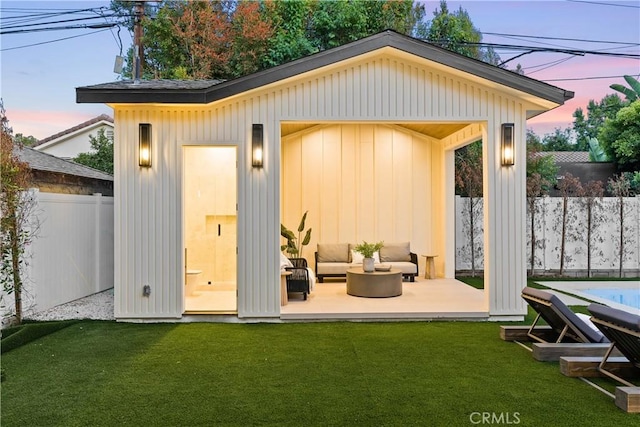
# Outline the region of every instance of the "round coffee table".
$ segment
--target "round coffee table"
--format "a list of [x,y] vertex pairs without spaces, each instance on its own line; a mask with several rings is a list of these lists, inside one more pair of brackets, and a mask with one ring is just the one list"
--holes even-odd
[[391,297],[402,295],[402,272],[398,269],[392,269],[389,271],[384,271],[364,272],[361,267],[348,269],[346,275],[346,282],[347,294],[354,296],[378,298]]

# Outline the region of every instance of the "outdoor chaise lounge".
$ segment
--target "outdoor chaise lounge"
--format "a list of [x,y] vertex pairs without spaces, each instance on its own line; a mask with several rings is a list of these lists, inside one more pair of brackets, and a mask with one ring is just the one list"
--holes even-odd
[[640,316],[621,310],[598,304],[593,303],[587,308],[592,315],[592,321],[603,333],[611,342],[609,349],[598,366],[598,370],[603,374],[608,376],[630,387],[634,387],[634,384],[614,374],[609,370],[604,367],[614,348],[617,348],[629,361],[636,368],[640,371]]
[[555,295],[545,291],[529,287],[525,287],[522,291],[522,297],[538,314],[526,335],[536,341],[544,343],[548,342],[545,335],[536,331],[536,326],[541,317],[551,328],[554,334],[555,342],[558,343],[565,341],[583,343],[604,343],[608,342],[607,338],[596,329],[590,326],[571,310]]

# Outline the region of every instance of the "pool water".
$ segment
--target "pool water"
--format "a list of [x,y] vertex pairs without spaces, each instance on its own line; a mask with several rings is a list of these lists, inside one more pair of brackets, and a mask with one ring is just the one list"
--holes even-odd
[[597,289],[584,289],[581,291],[589,295],[590,295],[635,308],[640,310],[640,289],[607,288],[599,288]]

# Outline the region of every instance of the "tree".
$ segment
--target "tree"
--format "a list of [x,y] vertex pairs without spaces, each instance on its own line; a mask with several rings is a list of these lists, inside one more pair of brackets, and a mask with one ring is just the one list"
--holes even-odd
[[[532,136],[531,144],[529,140],[529,131],[527,134],[527,160],[526,175],[528,179],[535,174],[540,175],[540,185],[542,185],[542,191],[546,194],[556,184],[559,167],[555,163],[553,156],[549,154],[547,155],[542,155],[538,149],[539,145],[535,143],[535,140]],[[533,132],[530,133],[535,136]]]
[[113,161],[114,155],[113,142],[112,138],[106,137],[104,129],[99,129],[96,138],[89,134],[90,144],[92,151],[88,153],[81,153],[72,160],[75,162],[113,175]]
[[576,145],[571,143],[571,130],[568,128],[565,129],[555,128],[554,133],[545,135],[542,140],[542,143],[545,151],[573,151],[577,148]]
[[429,22],[428,27],[427,39],[431,42],[441,47],[472,58],[480,59],[482,55],[479,45],[482,39],[482,35],[478,29],[474,26],[467,12],[461,6],[456,12],[450,12],[447,4],[445,0],[440,0],[440,9],[436,8],[434,12],[434,18]]
[[629,171],[640,170],[640,100],[636,100],[629,105],[620,109],[614,119],[607,119],[598,134],[598,139],[607,155],[617,163],[620,169]]
[[526,140],[527,148],[528,152],[531,149],[537,151],[535,152],[543,151],[543,146],[541,142],[540,137],[531,129],[527,129],[526,132]]
[[625,81],[629,84],[629,88],[626,87],[620,84],[613,84],[609,87],[625,95],[626,101],[633,102],[640,99],[640,82],[632,76],[628,75],[623,75]]
[[[178,0],[158,2],[158,7],[144,7],[149,19],[143,19],[144,78],[201,79],[226,79],[239,77],[373,34],[389,28],[404,34],[425,33],[423,20],[425,13],[424,4],[410,0],[358,0],[320,1],[314,0],[258,1],[216,0],[192,2]],[[131,2],[112,1],[112,9],[131,16]],[[125,71],[130,73],[131,53]]]
[[14,295],[15,313],[15,318],[18,324],[22,322],[23,308],[23,286],[25,282],[24,269],[27,264],[26,247],[37,234],[38,224],[34,214],[36,206],[36,201],[32,193],[27,191],[31,180],[31,171],[28,164],[19,160],[17,153],[22,147],[14,144],[4,107],[0,100],[0,125],[1,129],[0,156],[0,209],[2,213],[0,221],[0,279],[5,293]]
[[424,5],[419,3],[414,4],[413,0],[400,0],[396,1],[382,0],[356,1],[339,0],[335,1],[319,1],[314,9],[312,16],[312,26],[313,30],[310,37],[315,47],[319,50],[323,50],[339,46],[360,39],[387,29],[392,29],[400,33],[409,35],[420,32],[419,25],[422,21],[426,13]]
[[29,135],[30,136],[26,136],[21,133],[17,133],[14,137],[14,142],[21,146],[26,146],[31,147],[35,145],[38,141],[38,139],[33,136]]
[[586,229],[587,233],[586,242],[587,247],[586,251],[587,255],[587,277],[591,277],[591,267],[592,249],[593,231],[597,226],[601,220],[601,217],[596,211],[600,206],[604,192],[603,182],[599,181],[589,181],[583,188],[582,204],[586,211],[587,218]]
[[466,217],[463,221],[468,228],[469,232],[469,245],[471,264],[471,271],[472,277],[475,277],[475,265],[476,253],[480,248],[476,249],[477,230],[476,217],[482,196],[483,186],[482,141],[477,141],[457,151],[455,159],[455,176],[456,184],[459,194],[466,196],[463,211]]
[[565,254],[566,243],[568,230],[568,221],[569,215],[568,206],[570,197],[582,196],[582,186],[578,177],[575,177],[571,174],[567,172],[561,176],[558,186],[559,193],[562,198],[562,209],[561,232],[560,263],[560,270],[559,274],[562,276],[564,272]]
[[596,138],[601,127],[607,118],[613,119],[619,110],[625,106],[623,101],[617,94],[609,94],[604,97],[598,102],[590,100],[587,106],[587,113],[586,118],[582,108],[577,108],[573,114],[574,119],[573,126],[573,130],[576,136],[576,151],[587,151],[589,148],[589,142],[592,138]]
[[530,234],[531,238],[530,243],[531,248],[530,265],[530,270],[529,275],[533,277],[535,269],[535,250],[537,246],[536,236],[535,232],[536,216],[538,212],[538,206],[537,202],[539,197],[547,193],[548,191],[544,189],[549,187],[550,184],[538,173],[535,172],[527,176],[526,185],[527,206],[530,219]]
[[630,196],[630,184],[625,174],[621,174],[614,178],[609,179],[608,185],[608,189],[618,200],[618,208],[620,232],[618,241],[619,269],[619,277],[622,277],[622,272],[624,260],[625,240],[624,241],[625,231],[625,227],[624,223],[625,215],[625,207],[624,198]]
[[308,0],[299,1],[274,1],[265,3],[265,17],[271,24],[273,28],[273,35],[270,39],[266,54],[261,61],[263,67],[267,68],[288,62],[316,52],[316,49],[307,35],[307,31],[311,26],[311,18],[313,9],[312,2]]

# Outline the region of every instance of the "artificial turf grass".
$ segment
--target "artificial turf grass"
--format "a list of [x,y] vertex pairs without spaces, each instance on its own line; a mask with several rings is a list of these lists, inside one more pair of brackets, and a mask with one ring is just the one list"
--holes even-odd
[[14,426],[133,425],[165,426],[192,425],[295,425],[470,425],[470,415],[479,412],[518,414],[519,425],[636,425],[638,417],[621,412],[609,398],[579,380],[561,376],[557,364],[535,362],[528,351],[499,339],[497,323],[433,322],[254,324],[124,324],[109,322],[80,322],[2,356],[9,377],[2,387],[2,425]]
[[64,321],[41,322],[33,323],[26,323],[2,330],[2,338],[0,341],[0,353],[4,353],[19,347],[30,342],[78,322],[78,320],[66,320]]

